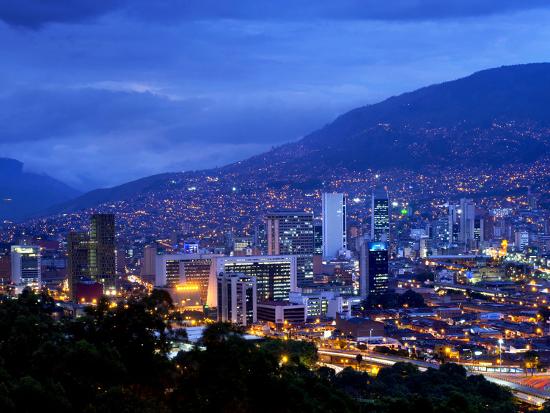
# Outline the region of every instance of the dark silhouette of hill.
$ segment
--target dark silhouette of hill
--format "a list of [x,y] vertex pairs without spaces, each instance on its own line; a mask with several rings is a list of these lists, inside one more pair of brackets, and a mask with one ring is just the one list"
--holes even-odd
[[0,158],[0,218],[3,220],[17,220],[25,218],[54,205],[80,195],[80,192],[57,180],[46,175],[25,172],[23,169],[23,163],[14,159],[6,158]]

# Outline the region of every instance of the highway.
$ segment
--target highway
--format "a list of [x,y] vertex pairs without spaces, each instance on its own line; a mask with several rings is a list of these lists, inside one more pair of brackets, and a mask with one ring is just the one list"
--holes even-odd
[[[319,355],[352,359],[355,361],[357,355],[362,354],[362,363],[369,363],[381,366],[391,366],[398,362],[407,362],[418,366],[421,371],[425,371],[428,368],[439,368],[439,364],[433,363],[390,355],[378,354],[374,355],[370,353],[359,351],[328,349],[319,348],[318,351]],[[476,371],[468,374],[482,374],[487,380],[505,387],[509,388],[516,397],[526,403],[536,406],[542,406],[546,401],[550,400],[550,392],[529,387],[506,379],[504,374],[488,373]],[[353,366],[354,362],[349,365]]]

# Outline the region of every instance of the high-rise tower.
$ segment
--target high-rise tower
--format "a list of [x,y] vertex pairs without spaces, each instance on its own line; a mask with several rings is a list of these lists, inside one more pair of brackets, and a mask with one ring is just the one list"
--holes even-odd
[[341,250],[347,248],[346,215],[346,198],[344,194],[340,193],[322,193],[322,204],[323,226],[322,232],[323,246],[323,258],[328,260],[336,258]]
[[382,190],[377,190],[373,192],[371,200],[371,209],[372,213],[371,218],[371,241],[375,242],[380,241],[389,242],[390,222],[389,198],[386,191]]

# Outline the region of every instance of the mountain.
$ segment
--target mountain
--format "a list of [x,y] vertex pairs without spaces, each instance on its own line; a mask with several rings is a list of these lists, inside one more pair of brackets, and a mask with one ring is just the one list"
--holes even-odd
[[57,180],[46,175],[25,172],[23,169],[23,163],[17,160],[8,158],[0,158],[0,218],[3,220],[19,220],[37,213],[51,206],[80,195],[80,192]]
[[401,168],[416,170],[430,166],[437,167],[452,165],[466,167],[483,165],[495,168],[507,163],[532,162],[548,154],[550,145],[550,64],[542,63],[503,67],[481,71],[464,78],[431,86],[390,98],[382,102],[353,110],[339,117],[333,122],[307,136],[298,142],[283,146],[270,153],[260,155],[252,161],[255,165],[267,162],[284,164],[287,171],[299,168],[321,170],[325,168],[342,167],[353,170]]
[[[425,188],[417,186],[417,173],[433,175],[436,183],[441,174],[447,175],[446,187],[435,192],[442,196],[448,196],[470,178],[484,174],[496,178],[484,180],[484,190],[507,191],[509,168],[521,171],[530,165],[537,164],[537,183],[549,181],[545,163],[550,152],[550,63],[541,63],[502,67],[481,71],[464,78],[426,87],[353,110],[339,117],[335,121],[295,142],[281,146],[263,154],[214,170],[184,173],[162,174],[105,190],[94,191],[54,208],[48,212],[67,212],[125,200],[135,202],[138,198],[150,200],[138,205],[146,209],[153,203],[152,198],[175,197],[173,191],[179,190],[191,200],[199,197],[198,192],[184,192],[189,185],[201,184],[206,177],[224,180],[227,184],[217,190],[230,192],[235,185],[253,192],[258,197],[260,192],[289,186],[303,190],[316,189],[334,184],[341,176],[362,174],[363,182],[368,183],[368,174],[385,170],[392,187],[417,188],[414,193],[402,195],[410,197],[420,194]],[[516,181],[514,188],[533,183]]]

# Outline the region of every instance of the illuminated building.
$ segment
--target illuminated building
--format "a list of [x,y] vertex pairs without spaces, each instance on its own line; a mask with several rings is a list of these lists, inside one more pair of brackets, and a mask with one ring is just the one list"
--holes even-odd
[[388,242],[389,238],[390,226],[389,222],[390,218],[389,207],[389,199],[386,191],[378,190],[373,192],[371,199],[371,209],[372,213],[371,218],[371,241],[381,241]]
[[217,303],[218,321],[231,322],[239,325],[246,326],[257,322],[257,298],[256,279],[239,273],[222,273],[217,276]]
[[301,211],[279,211],[270,213],[266,217],[268,247],[268,255],[295,255],[297,258],[297,282],[299,287],[309,284],[313,281],[313,255],[315,251],[315,243],[313,219],[313,214]]
[[349,312],[350,308],[348,301],[335,291],[318,291],[316,292],[294,292],[290,294],[290,302],[296,304],[303,304],[306,308],[307,317],[312,319],[328,317],[331,318],[335,318],[337,313]]
[[296,290],[297,280],[297,258],[293,256],[234,256],[230,257],[220,257],[216,258],[216,274],[225,273],[239,273],[256,279],[257,291],[258,300],[281,301],[288,301],[290,292]]
[[523,251],[529,244],[530,239],[529,238],[529,232],[526,230],[519,230],[514,233],[514,240],[515,248],[520,251]]
[[116,271],[115,220],[113,214],[93,214],[91,217],[90,226],[88,258],[88,271],[91,278],[103,284],[105,293],[114,293],[116,289]]
[[388,243],[384,242],[364,242],[361,248],[360,265],[360,295],[364,298],[371,294],[377,295],[382,294],[388,291],[389,272],[388,261]]
[[211,254],[166,254],[156,256],[155,286],[160,287],[165,287],[188,292],[195,292],[198,298],[200,305],[206,305],[209,297],[209,284],[212,271],[213,259],[218,256]]
[[322,256],[323,252],[323,226],[322,222],[315,222],[314,225],[314,255],[317,255]]
[[323,259],[328,260],[338,257],[340,251],[347,248],[346,215],[346,198],[344,194],[340,193],[322,193],[322,212],[323,220],[322,235]]
[[433,224],[432,231],[432,237],[436,244],[442,246],[448,246],[450,237],[449,226],[449,219],[444,217],[436,220]]
[[458,244],[460,240],[461,217],[462,211],[459,206],[455,205],[449,203],[448,208],[448,241],[449,245]]
[[40,248],[37,246],[15,245],[11,247],[11,271],[12,283],[18,286],[25,286],[40,287],[41,281],[41,259]]

